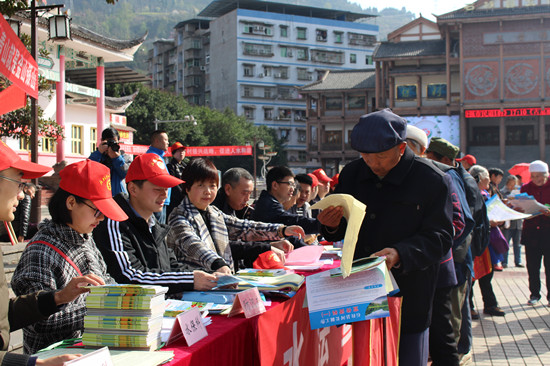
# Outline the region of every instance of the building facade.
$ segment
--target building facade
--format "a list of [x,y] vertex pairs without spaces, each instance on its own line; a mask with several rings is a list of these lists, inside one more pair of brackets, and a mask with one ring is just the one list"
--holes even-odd
[[549,160],[550,150],[547,146],[550,142],[550,35],[550,0],[517,0],[495,1],[480,0],[459,10],[436,17],[444,39],[457,40],[458,60],[461,75],[460,140],[463,151],[482,157],[481,161],[484,165],[507,167],[520,162],[529,162],[536,159]]
[[320,80],[299,88],[299,92],[306,97],[306,129],[307,153],[305,152],[307,160],[306,168],[307,173],[321,167],[331,176],[339,172],[340,168],[350,161],[355,159],[359,156],[357,152],[351,148],[350,136],[351,131],[362,115],[372,112],[375,105],[375,72],[371,70],[356,70],[352,71],[327,71]]
[[184,95],[189,102],[222,110],[229,107],[238,115],[242,115],[257,125],[264,125],[277,130],[278,137],[286,141],[286,149],[289,166],[296,171],[304,170],[306,163],[306,102],[296,88],[321,78],[327,70],[346,70],[374,68],[372,57],[378,34],[378,26],[355,22],[371,15],[295,5],[252,0],[216,0],[209,5],[198,15],[212,20],[198,18],[182,22],[176,26],[175,39],[170,41],[162,40],[156,42],[149,56],[149,65],[154,87],[170,90]]

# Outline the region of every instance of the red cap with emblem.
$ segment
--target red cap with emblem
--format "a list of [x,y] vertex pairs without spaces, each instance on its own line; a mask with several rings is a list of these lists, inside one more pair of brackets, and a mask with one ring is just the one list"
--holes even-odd
[[105,216],[115,221],[123,221],[128,219],[127,215],[112,197],[110,169],[102,164],[88,159],[66,166],[59,174],[61,179],[59,187],[64,190],[79,197],[90,200]]
[[136,180],[146,180],[158,186],[165,188],[170,188],[186,182],[182,180],[170,175],[166,169],[166,165],[159,155],[152,153],[146,153],[135,158],[129,168],[126,177],[126,182],[130,182]]

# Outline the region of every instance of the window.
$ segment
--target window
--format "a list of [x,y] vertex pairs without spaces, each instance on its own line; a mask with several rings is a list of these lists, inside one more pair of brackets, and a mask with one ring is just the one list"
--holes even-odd
[[297,39],[302,40],[306,40],[307,38],[307,30],[306,28],[298,27],[297,30]]
[[90,151],[93,152],[96,150],[97,146],[97,128],[93,127],[91,128],[90,129]]
[[335,41],[333,42],[338,43],[343,43],[343,32],[339,32],[335,31],[334,34]]
[[247,119],[254,119],[254,109],[251,107],[244,107],[244,114]]
[[264,111],[264,119],[268,120],[272,120],[273,118],[273,108],[265,108]]
[[243,91],[243,96],[246,97],[251,97],[253,96],[253,92],[252,87],[248,86],[244,86]]
[[267,35],[271,36],[273,32],[272,31],[272,27],[268,25],[262,24],[245,24],[244,27],[243,33],[258,35]]
[[200,49],[202,48],[202,44],[200,40],[201,39],[194,39],[192,42],[192,48],[195,49]]
[[205,57],[205,63],[207,66],[210,62],[210,56],[208,53]]
[[271,93],[271,89],[269,88],[264,88],[264,98],[269,99],[272,97]]
[[280,131],[280,135],[281,139],[288,140],[289,138],[290,133],[290,129],[281,129]]
[[298,130],[298,142],[305,143],[306,141],[306,131],[304,130]]
[[365,58],[365,64],[367,65],[371,65],[373,64],[372,57],[373,56],[368,56],[368,54]]
[[308,49],[306,48],[297,48],[296,51],[297,55],[297,59],[300,60],[308,60]]
[[[303,162],[305,162],[307,159],[307,152],[305,151],[298,151],[298,161]],[[305,143],[305,140],[304,141]]]
[[[56,143],[55,139],[51,138],[47,138],[43,137],[41,140],[42,152],[55,153],[56,151]],[[96,149],[94,148],[95,149],[91,151],[93,151]]]
[[282,26],[281,24],[280,29],[280,37],[286,37],[284,38],[288,37],[288,26]]
[[316,32],[316,40],[322,42],[326,42],[327,40],[327,31],[322,29],[317,29]]
[[281,53],[280,52],[281,57],[287,57],[288,48],[284,46],[283,45],[280,49]]
[[79,154],[81,155],[83,154],[82,143],[82,135],[83,127],[81,126],[73,125],[71,128],[71,153],[75,154]]
[[326,104],[326,110],[341,110],[342,108],[342,98],[340,97],[326,97],[325,106]]
[[31,150],[30,149],[30,143],[29,145],[30,140],[30,136],[27,138],[21,138],[20,141],[20,150],[27,151]]
[[325,134],[325,143],[330,144],[341,144],[342,131],[326,131]]
[[264,66],[264,76],[268,77],[272,76],[272,67],[268,66]]
[[[306,115],[305,110],[295,110],[294,113],[294,120],[297,121],[305,121],[306,119]],[[305,134],[305,131],[304,132]]]
[[480,126],[478,127],[472,127],[472,135],[469,135],[470,139],[469,144],[473,146],[499,146],[499,126]]
[[332,64],[344,64],[345,60],[345,56],[343,52],[339,52],[320,50],[312,50],[311,55],[311,60],[313,61]]
[[279,109],[278,114],[279,119],[290,119],[291,117],[291,109]]
[[347,98],[348,105],[347,109],[364,109],[365,107],[365,97],[363,96],[355,96],[349,95]]
[[535,125],[517,125],[515,126],[506,126],[506,145],[533,145],[537,144],[537,140],[535,138]]
[[248,43],[244,43],[244,55],[264,56],[268,57],[273,56],[272,50],[272,46],[270,45],[258,44]]
[[353,53],[351,53],[350,56],[350,63],[352,64],[356,64],[357,60],[357,55]]
[[308,71],[308,69],[304,68],[297,68],[297,76],[298,80],[312,80],[312,76]]
[[363,34],[352,33],[348,33],[349,40],[349,44],[351,45],[372,46],[376,43],[376,36]]
[[401,85],[396,87],[397,91],[396,95],[398,100],[409,100],[416,99],[417,95],[417,86],[415,85]]
[[427,98],[430,99],[445,99],[447,94],[447,85],[445,84],[428,84],[427,87]]
[[243,67],[243,75],[246,77],[250,77],[254,76],[254,65],[248,64],[244,64]]

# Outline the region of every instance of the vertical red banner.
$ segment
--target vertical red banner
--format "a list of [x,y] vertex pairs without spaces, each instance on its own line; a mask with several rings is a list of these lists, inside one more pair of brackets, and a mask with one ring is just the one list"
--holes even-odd
[[14,32],[4,18],[0,13],[0,73],[21,89],[36,99],[38,96],[38,67],[36,62],[32,57],[24,45]]

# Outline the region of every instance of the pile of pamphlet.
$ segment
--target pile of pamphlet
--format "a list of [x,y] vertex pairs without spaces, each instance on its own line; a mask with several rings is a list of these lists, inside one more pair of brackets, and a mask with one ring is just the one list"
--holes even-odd
[[160,333],[162,326],[162,320],[165,308],[165,293],[169,290],[165,287],[148,285],[105,285],[89,287],[91,292],[86,297],[87,314],[84,319],[84,333],[82,339],[84,345],[93,347],[106,346],[113,348],[137,349],[146,350],[156,350],[160,344]]

